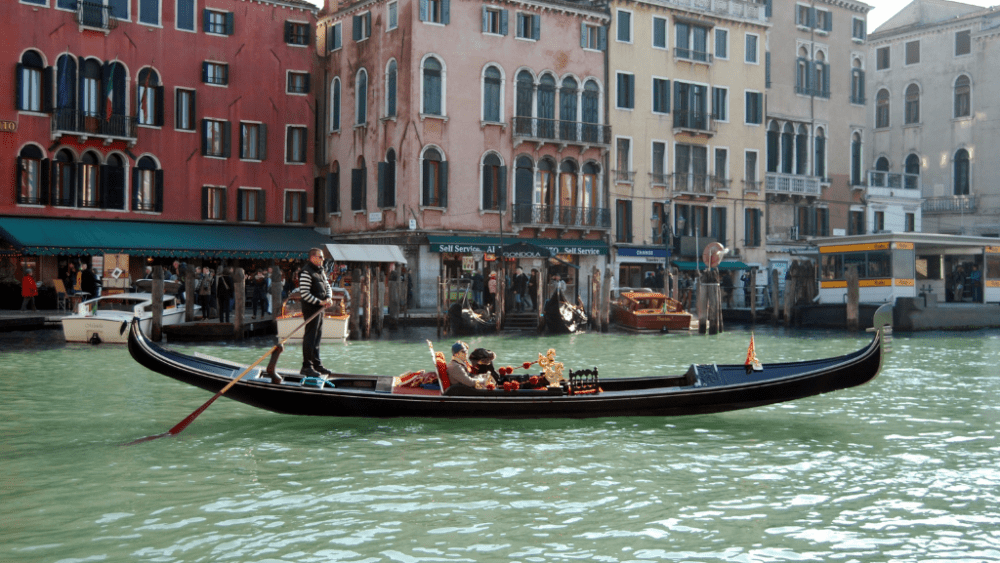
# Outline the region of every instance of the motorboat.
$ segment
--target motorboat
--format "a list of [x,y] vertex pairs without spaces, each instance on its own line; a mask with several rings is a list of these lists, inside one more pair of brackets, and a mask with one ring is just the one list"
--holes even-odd
[[[333,296],[334,303],[324,314],[321,337],[323,341],[336,341],[345,342],[349,336],[349,318],[350,296],[344,288],[333,287]],[[297,287],[289,295],[282,304],[281,314],[276,318],[278,339],[300,340],[303,338],[304,328],[302,328],[303,318],[301,298]]]
[[[84,301],[78,304],[74,313],[61,319],[64,335],[67,342],[112,343],[125,343],[128,336],[122,333],[122,324],[134,318],[138,320],[138,327],[148,334],[153,318],[153,305],[152,294],[143,292],[106,295]],[[186,308],[173,294],[164,294],[162,298],[162,316],[161,327],[183,322]],[[200,307],[195,305],[195,316],[199,315]]]
[[647,288],[619,288],[613,292],[610,307],[611,322],[624,329],[637,332],[687,331],[691,329],[692,314],[684,310],[681,303],[663,294]]

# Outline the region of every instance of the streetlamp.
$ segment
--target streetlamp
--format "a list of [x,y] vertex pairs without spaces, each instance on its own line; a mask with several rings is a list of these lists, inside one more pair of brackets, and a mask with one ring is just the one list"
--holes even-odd
[[669,297],[674,297],[671,295],[672,289],[670,267],[670,260],[672,252],[673,240],[673,234],[670,222],[670,215],[668,211],[664,211],[664,217],[661,226],[661,236],[665,249],[664,277],[663,275],[664,286],[663,289],[665,294]]

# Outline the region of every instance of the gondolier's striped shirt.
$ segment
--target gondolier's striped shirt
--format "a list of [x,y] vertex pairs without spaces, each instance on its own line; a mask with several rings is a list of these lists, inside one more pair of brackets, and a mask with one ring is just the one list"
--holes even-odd
[[[303,301],[312,305],[321,305],[323,301],[332,296],[332,290],[323,270],[314,268],[311,263],[303,267],[300,273],[299,282],[299,289],[300,295]],[[322,283],[322,287],[313,287],[314,282]],[[324,296],[321,298],[317,296]]]

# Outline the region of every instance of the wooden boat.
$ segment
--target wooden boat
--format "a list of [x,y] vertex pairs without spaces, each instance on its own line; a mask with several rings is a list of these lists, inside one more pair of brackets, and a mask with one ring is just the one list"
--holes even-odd
[[[328,308],[324,315],[321,337],[323,341],[334,341],[345,342],[349,336],[349,322],[350,316],[347,312],[350,305],[350,297],[346,290],[334,286],[334,305]],[[292,333],[303,321],[301,299],[297,287],[286,299],[282,306],[281,315],[276,318],[278,338],[283,340],[291,334],[291,340],[301,340],[305,331],[301,330]]]
[[547,331],[553,334],[563,334],[574,333],[584,328],[588,319],[582,305],[574,305],[565,300],[560,292],[555,292],[545,303],[543,308],[544,316],[544,324]]
[[690,330],[692,315],[684,310],[680,302],[660,293],[647,289],[620,288],[616,291],[610,304],[610,312],[611,322],[625,329],[638,332],[662,332],[670,330]]
[[[148,293],[124,293],[104,296],[84,301],[78,305],[75,313],[61,319],[64,335],[67,342],[114,343],[126,343],[126,337],[120,330],[122,323],[137,318],[140,328],[148,333],[152,321],[153,311],[152,295]],[[174,294],[163,294],[162,327],[183,322],[185,311],[185,305],[179,303]],[[200,308],[196,304],[196,316]]]
[[[277,413],[322,416],[375,417],[528,418],[577,418],[627,416],[660,416],[714,413],[784,402],[861,385],[877,377],[891,336],[891,306],[885,305],[875,317],[875,337],[861,349],[842,356],[797,362],[763,364],[759,371],[744,365],[692,365],[684,374],[635,377],[599,378],[597,370],[569,371],[569,379],[544,389],[490,390],[461,387],[456,394],[441,394],[440,390],[399,386],[400,377],[369,375],[334,374],[328,382],[303,378],[294,372],[278,370],[284,381],[274,383],[264,368],[256,367],[231,387],[224,397]],[[150,370],[215,393],[244,373],[245,365],[206,356],[190,356],[155,345],[133,322],[129,331],[129,350],[134,359]]]

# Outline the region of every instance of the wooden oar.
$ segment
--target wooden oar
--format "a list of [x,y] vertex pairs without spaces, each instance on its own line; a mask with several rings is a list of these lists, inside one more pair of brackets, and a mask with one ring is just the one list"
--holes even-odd
[[182,431],[191,423],[216,400],[225,393],[241,379],[266,358],[277,350],[283,349],[283,345],[297,332],[307,324],[325,311],[326,307],[323,307],[316,312],[290,332],[284,339],[249,366],[238,376],[231,381],[200,407],[176,425],[166,432],[161,434],[144,437],[125,444],[129,446],[153,440],[158,438],[176,435]]

